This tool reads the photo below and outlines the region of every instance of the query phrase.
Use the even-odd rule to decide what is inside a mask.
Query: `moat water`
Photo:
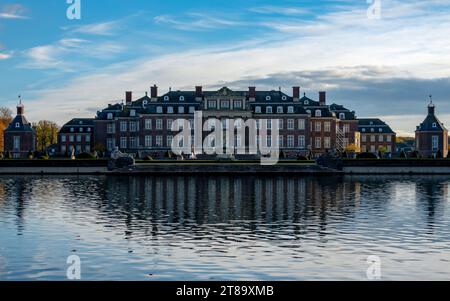
[[[38,177],[0,176],[0,280],[66,280],[67,256],[78,255],[81,261],[81,280],[367,280],[368,256],[379,257],[379,276],[384,280],[450,280],[450,177],[430,176],[409,176],[281,177],[239,176],[235,177],[143,177],[71,176]]]

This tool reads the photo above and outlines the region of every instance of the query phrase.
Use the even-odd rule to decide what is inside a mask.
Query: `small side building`
[[[415,136],[416,146],[416,150],[422,155],[427,157],[436,155],[440,151],[442,156],[447,156],[448,152],[448,131],[445,127],[443,123],[441,123],[435,114],[435,106],[432,101],[428,106],[428,114],[424,121],[416,128]]]
[[[68,154],[68,155],[72,154],[72,150],[76,154],[85,153],[83,152],[90,153],[93,151],[94,143],[94,119],[90,118],[75,118],[70,121],[63,126],[60,130],[58,136],[59,153],[62,155]]]
[[[358,129],[361,134],[360,144],[360,148],[361,152],[365,152],[378,153],[380,148],[385,148],[388,153],[396,152],[396,133],[386,123],[381,120],[377,118],[361,118],[363,119],[358,119],[359,121]]]
[[[32,125],[26,118],[24,115],[24,106],[21,102],[17,107],[17,115],[12,121],[4,132],[5,152],[11,153],[14,159],[27,158],[29,151],[34,152],[36,149],[36,132]]]

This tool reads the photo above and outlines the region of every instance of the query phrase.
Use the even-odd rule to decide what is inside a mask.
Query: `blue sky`
[[[317,90],[327,90],[330,101],[343,104],[356,111],[359,117],[382,117],[401,134],[411,134],[425,113],[428,95],[432,94],[443,122],[450,126],[450,1],[436,0],[415,1],[381,0],[380,19],[369,19],[366,13],[370,5],[366,0],[316,1],[270,0],[196,1],[169,0],[163,1],[81,0],[81,20],[69,20],[66,16],[67,0],[50,0],[32,1],[0,0],[0,104],[14,108],[19,93],[23,96],[30,120],[51,119],[61,124],[74,117],[93,117],[96,111],[115,101],[123,100],[124,90],[133,90],[135,97],[141,96],[154,84],[158,84],[161,93],[172,87],[176,89],[191,89],[198,84],[211,89],[226,85],[234,89],[245,89],[250,85],[256,85],[258,89],[276,89],[280,86],[290,95],[292,85],[300,85],[309,97],[317,98]]]

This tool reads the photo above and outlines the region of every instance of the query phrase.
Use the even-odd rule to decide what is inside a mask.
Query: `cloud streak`
[[[14,4],[10,5],[4,5],[0,11],[0,19],[27,19],[30,18],[24,15],[25,14],[27,10],[26,9],[23,5],[19,4]]]

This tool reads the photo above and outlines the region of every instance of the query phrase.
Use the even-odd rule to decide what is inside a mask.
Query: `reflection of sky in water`
[[[444,177],[357,177],[333,178],[257,177],[240,177],[0,177],[0,279],[65,279],[66,257],[72,253],[82,257],[82,279],[205,280],[211,279],[244,280],[365,279],[367,255],[376,255],[381,258],[383,279],[450,279],[450,215],[447,210],[449,181]]]

